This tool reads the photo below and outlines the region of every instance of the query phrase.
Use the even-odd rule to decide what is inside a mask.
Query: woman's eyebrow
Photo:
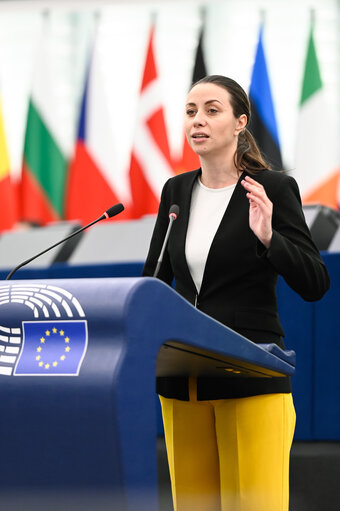
[[[212,99],[207,101],[206,100],[205,105],[207,105],[211,103],[217,102],[221,104],[223,103],[217,99]],[[190,102],[185,105],[187,106],[196,106],[196,103],[192,102]]]

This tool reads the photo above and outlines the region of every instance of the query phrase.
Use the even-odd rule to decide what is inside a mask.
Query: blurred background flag
[[[186,136],[184,136],[182,155],[181,159],[175,161],[174,166],[177,174],[184,172],[194,170],[200,168],[200,163],[199,159],[197,155],[191,148],[187,140]],[[194,64],[193,74],[191,84],[193,84],[207,75],[207,70],[205,62],[203,46],[204,32],[204,25],[202,25],[201,31],[200,31]],[[203,22],[204,24],[204,17]]]
[[[15,189],[12,182],[10,174],[10,164],[6,138],[3,115],[1,99],[0,97],[0,231],[11,229],[15,225],[17,218],[17,206]]]
[[[161,96],[161,87],[154,55],[154,28],[151,26],[148,42],[147,54],[140,93],[135,133],[129,172],[133,205],[133,216],[138,218],[144,215],[157,213],[162,188],[166,180],[174,175],[173,165],[171,160],[164,115],[164,111]]]
[[[336,165],[332,146],[329,142],[328,127],[329,123],[327,109],[324,94],[324,90],[314,37],[314,15],[312,11],[311,18],[311,24],[308,37],[307,48],[300,101],[299,122],[297,138],[297,144],[296,167],[293,175],[297,180],[301,190],[303,203],[317,203],[337,209],[339,208],[339,198],[338,193],[340,172]]]
[[[279,139],[277,124],[272,97],[270,84],[263,43],[263,22],[260,27],[259,36],[251,79],[249,95],[251,106],[251,119],[248,128],[253,135],[263,154],[274,170],[282,169],[282,162]]]
[[[84,89],[81,104],[77,139],[74,156],[71,161],[68,174],[65,204],[65,217],[69,220],[73,219],[78,220],[83,224],[87,224],[97,217],[104,211],[114,204],[120,202],[114,186],[114,177],[112,171],[110,175],[110,164],[113,160],[111,152],[112,148],[112,139],[109,125],[107,108],[105,102],[105,93],[102,82],[100,68],[96,53],[94,53],[89,63],[85,79]],[[126,207],[120,219],[128,217],[128,208]]]
[[[21,220],[35,222],[41,224],[62,219],[64,212],[64,195],[67,166],[67,158],[58,139],[58,132],[62,131],[59,121],[58,109],[61,103],[58,89],[58,78],[53,71],[54,60],[49,52],[50,47],[49,40],[50,30],[48,13],[46,14],[43,26],[42,37],[38,48],[31,95],[29,101],[25,136],[21,188]]]

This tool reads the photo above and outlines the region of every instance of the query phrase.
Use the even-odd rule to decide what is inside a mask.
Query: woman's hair
[[[271,168],[270,164],[265,160],[260,151],[253,136],[246,127],[239,133],[237,149],[234,156],[234,162],[237,169],[241,171],[246,170],[251,173]],[[247,94],[237,82],[230,78],[220,75],[209,75],[196,82],[192,85],[190,90],[197,85],[203,83],[212,83],[225,89],[230,95],[230,101],[235,119],[245,114],[247,118],[247,124],[249,124],[251,114],[250,103]]]

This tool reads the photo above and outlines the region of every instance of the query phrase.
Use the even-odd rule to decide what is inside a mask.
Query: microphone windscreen
[[[120,213],[124,210],[124,208],[123,204],[119,203],[111,207],[105,212],[105,216],[108,218],[110,218]]]
[[[179,214],[179,206],[175,204],[174,204],[170,207],[169,212],[169,217],[172,214],[176,215],[176,218]]]

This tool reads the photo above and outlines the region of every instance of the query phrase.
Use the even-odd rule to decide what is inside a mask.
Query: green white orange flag
[[[10,174],[10,163],[5,132],[2,108],[1,99],[0,102],[0,231],[12,229],[16,222],[16,198],[15,191]]]
[[[326,104],[324,96],[324,91],[314,38],[314,25],[312,20],[309,34],[301,94],[298,132],[297,137],[297,152],[295,169],[293,174],[299,185],[304,204],[311,203],[319,203],[336,209],[338,205],[338,189],[339,171],[336,167],[336,161],[329,139],[329,135]]]
[[[57,78],[53,72],[53,60],[49,54],[48,33],[48,27],[46,26],[42,36],[46,38],[40,46],[33,79],[32,91],[29,103],[25,137],[21,189],[21,220],[35,222],[43,225],[50,221],[58,220],[63,218],[64,204],[65,182],[67,170],[67,160],[57,136],[60,131],[60,121],[58,109],[58,98],[55,92]]]

